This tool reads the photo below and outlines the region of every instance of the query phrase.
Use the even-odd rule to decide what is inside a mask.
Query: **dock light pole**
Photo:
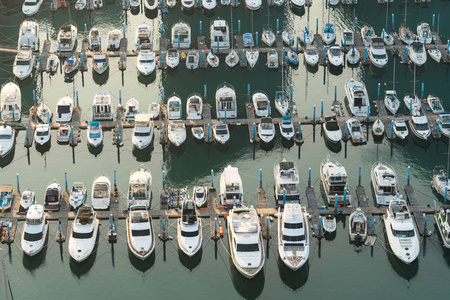
[[[165,172],[163,169],[162,174],[162,180],[163,190],[165,190]]]
[[[410,185],[410,172],[411,168],[412,167],[408,166],[408,173],[407,180],[407,184]]]
[[[334,95],[334,99],[336,102],[337,98],[337,84],[335,84]]]
[[[392,119],[391,124],[391,135],[394,135],[394,122]]]
[[[122,95],[120,87],[119,89],[119,104],[121,104],[122,100]]]
[[[447,196],[448,191],[448,187],[446,185],[445,189],[444,202],[445,204],[447,201],[447,200],[448,194]]]
[[[287,189],[283,188],[283,205],[285,205],[286,201],[286,190]]]
[[[437,123],[436,129],[437,135],[439,135],[440,125],[440,121],[438,118]]]
[[[324,102],[322,98],[321,103],[321,118],[323,118],[323,112],[324,114],[323,108],[323,104]]]
[[[277,19],[277,34],[279,34],[279,19]]]
[[[208,97],[207,96],[207,86],[205,83],[204,88],[204,98]]]
[[[318,18],[316,18],[316,34],[318,34],[318,27],[319,21],[318,23]]]
[[[79,106],[79,99],[78,94],[78,90],[76,90],[76,105]]]
[[[359,187],[361,184],[361,167],[359,167],[359,171],[358,182]]]
[[[209,142],[210,136],[210,125],[208,122],[208,131],[207,136]]]
[[[214,187],[214,172],[212,168],[211,171],[211,187]]]
[[[309,168],[308,173],[308,187],[311,187],[311,168]]]
[[[46,24],[46,39],[48,40],[49,39],[49,35],[48,24]]]
[[[378,83],[378,98],[377,98],[379,101],[380,97],[380,89],[381,85],[382,84]]]
[[[253,123],[253,138],[257,137],[256,136],[256,125],[257,124]]]
[[[33,89],[33,100],[34,106],[36,103],[36,91],[37,90]]]
[[[357,17],[355,17],[354,25],[354,29],[356,32],[357,28]]]
[[[334,202],[335,206],[334,204],[335,208],[335,213],[337,213],[338,201],[338,196],[339,195],[335,194],[335,204]]]
[[[200,35],[202,35],[202,21],[199,22]]]
[[[126,36],[125,23],[123,25],[123,38],[127,37]]]
[[[300,141],[302,135],[301,126],[301,122],[299,122],[298,126],[299,124],[298,135]]]
[[[238,20],[238,32],[240,35],[241,31],[241,22],[242,21]]]
[[[236,207],[236,196],[233,196],[233,207]]]
[[[258,32],[256,32],[256,45],[258,48]]]
[[[343,197],[344,207],[346,204],[347,191],[347,187],[344,187],[344,199]]]
[[[392,28],[396,27],[394,25],[394,14],[392,14]]]
[[[313,109],[313,120],[315,123],[316,115],[316,107],[314,104]]]
[[[65,188],[67,192],[68,189],[68,185],[67,174],[65,171],[64,175],[65,179]]]
[[[162,139],[165,140],[165,126],[166,125],[162,124]]]
[[[425,97],[424,96],[424,82],[422,82],[421,87],[421,98]]]
[[[261,167],[259,174],[260,172],[260,188],[262,188],[262,169]]]
[[[85,22],[84,27],[84,34],[86,38],[87,35],[87,26]]]
[[[293,84],[291,84],[290,87],[290,100],[293,101]]]

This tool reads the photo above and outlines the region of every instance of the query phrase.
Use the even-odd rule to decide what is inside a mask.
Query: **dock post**
[[[256,35],[255,44],[258,48],[258,32],[256,32]]]
[[[27,147],[30,147],[29,142],[29,130],[27,125],[26,130],[26,137]]]
[[[120,129],[118,124],[116,127],[116,132],[117,146],[119,146],[119,143],[118,143],[120,139],[120,131],[119,131]]]
[[[49,37],[48,24],[46,24],[46,38],[48,41]]]
[[[450,49],[450,40],[448,40],[447,43],[447,55],[450,51],[449,52]]]
[[[16,108],[12,107],[12,121],[15,121],[15,109]]]
[[[202,21],[199,22],[200,35],[202,35]]]
[[[87,35],[87,26],[85,22],[84,27],[84,34],[86,38]]]
[[[161,90],[162,94],[161,93],[162,97],[161,102],[164,103],[164,88],[163,86]]]
[[[34,88],[33,93],[33,104],[36,105],[36,91]]]
[[[121,106],[122,98],[121,89],[119,87],[119,103]]]
[[[277,19],[277,34],[279,34],[279,19]]]
[[[138,38],[138,44],[137,42],[138,46],[137,44],[138,48],[138,51],[140,51],[140,41]],[[163,56],[162,55],[162,57],[163,57]]]
[[[348,131],[348,126],[346,121],[345,123],[345,139],[347,139]]]
[[[326,62],[327,56],[326,51],[326,47],[324,47],[324,64]]]
[[[372,214],[372,233],[374,233],[375,227],[375,218]]]
[[[123,56],[123,52],[121,52],[120,54],[121,66],[123,70],[124,68],[124,63]]]
[[[407,180],[407,184],[410,185],[410,166],[408,166],[408,173]]]
[[[214,222],[214,238],[217,238],[217,217],[215,217]]]
[[[84,61],[83,52],[81,52],[80,57],[81,62],[80,60],[81,63],[81,71],[84,71]]]
[[[241,22],[242,21],[238,20],[238,32],[240,35],[241,31]]]
[[[74,141],[74,133],[73,126],[71,126],[71,132],[72,146],[75,146]]]
[[[250,84],[248,84],[247,87],[247,96],[250,97]]]
[[[345,188],[344,186],[344,196],[343,201],[345,207],[346,204],[347,190],[346,186]]]
[[[214,172],[212,168],[211,171],[211,187],[214,187]]]
[[[16,174],[17,187],[17,191],[20,192],[20,186],[19,177],[19,173]]]
[[[113,215],[111,213],[109,218],[110,224],[110,230],[113,231],[114,229],[113,219]]]
[[[370,105],[368,105],[367,116],[368,121],[370,118]]]
[[[224,121],[227,122],[227,108],[225,108],[224,117]],[[181,107],[180,108],[181,110]]]
[[[379,101],[380,97],[380,89],[381,85],[382,84],[378,83],[378,98],[377,98]]]
[[[291,84],[290,87],[290,100],[293,101],[293,84]]]
[[[304,31],[303,34],[304,39],[303,42],[306,46],[307,43],[306,42],[306,31]]]
[[[424,96],[424,82],[422,82],[421,87],[421,98],[425,97]]]
[[[161,24],[161,35],[165,34],[164,33],[164,26],[162,22]]]
[[[202,65],[206,64],[205,63],[205,53],[203,49],[202,51]]]
[[[355,17],[354,25],[354,29],[356,32],[357,28],[357,17]]]
[[[313,109],[313,120],[315,123],[316,115],[316,107],[314,104]]]
[[[285,47],[283,47],[283,51],[282,60],[284,64],[286,53]]]
[[[163,234],[163,240],[165,237],[165,226],[166,228],[165,223],[165,218],[164,216],[162,220]]]
[[[269,239],[270,237],[270,221],[269,223],[270,219],[268,215],[266,218],[266,238]]]
[[[178,34],[177,41],[177,45],[179,49],[180,47],[180,34]]]
[[[165,188],[165,172],[163,169],[162,174],[162,179],[163,191]]]
[[[394,120],[392,120],[391,123],[391,134],[393,137],[394,133]]]
[[[344,35],[344,48],[346,48],[346,35]]]
[[[435,21],[435,14],[433,14],[432,17],[432,27],[434,31]]]
[[[125,38],[126,37],[125,24],[124,22],[123,27],[123,38]]]
[[[394,14],[392,14],[392,28],[394,28]]]
[[[59,242],[60,241],[62,241],[62,227],[61,220],[59,220],[58,229]]]
[[[233,206],[235,209],[236,205],[236,196],[233,196]]]
[[[408,47],[406,47],[405,50],[405,61],[409,60],[408,59]]]
[[[447,201],[447,196],[448,188],[446,185],[445,190],[444,199],[444,203],[448,202]]]
[[[41,71],[43,71],[42,60],[42,56],[43,55],[39,54],[39,66]]]
[[[311,187],[311,168],[309,168],[308,173],[308,187]]]
[[[369,60],[368,59],[368,50],[366,46],[365,48],[365,61]]]
[[[262,170],[260,167],[260,188],[262,188]]]
[[[323,118],[323,98],[321,101],[321,118]]]
[[[322,228],[322,217],[323,216],[319,215],[319,225],[318,223],[319,229],[319,234]]]
[[[165,140],[165,126],[166,125],[162,124],[162,139]]]
[[[318,23],[318,18],[316,18],[316,34],[318,34],[318,25],[319,21]]]
[[[99,51],[103,50],[102,49],[101,42],[101,35],[99,38]]]
[[[359,167],[359,172],[358,181],[358,185],[361,186],[361,167]]]
[[[425,31],[424,38],[424,45],[428,44],[426,42],[427,37],[427,33]]]
[[[117,193],[117,184],[116,181],[117,183],[116,178],[116,171],[114,171],[114,189]]]
[[[298,126],[299,124],[298,135],[300,141],[302,136],[301,126],[301,122],[299,122]]]
[[[65,179],[65,188],[67,192],[68,189],[68,185],[67,174],[65,171],[64,175]]]
[[[410,103],[410,108],[409,109],[412,114],[412,106],[413,102],[411,98]]]
[[[207,86],[205,83],[204,88],[204,98],[208,97],[207,96]]]
[[[253,138],[257,137],[256,136],[256,125],[257,124],[253,123]]]
[[[439,135],[440,120],[438,118],[437,122],[436,131],[437,135]]]
[[[424,214],[424,227],[423,231],[424,229],[423,234],[425,238],[427,235],[427,214]]]
[[[335,84],[334,101],[335,100],[336,102],[337,98],[337,84]]]
[[[335,204],[334,202],[335,213],[337,213],[338,201],[338,196],[339,195],[335,194]]]
[[[208,128],[207,126],[208,130],[208,134],[207,132],[208,136],[207,134],[208,140],[209,142],[210,138],[210,125],[208,122]]]
[[[382,40],[385,41],[385,32],[383,29],[382,34]]]
[[[79,99],[78,94],[78,90],[76,90],[76,105],[79,106]]]
[[[284,187],[283,189],[283,205],[285,205],[286,201],[286,191]]]

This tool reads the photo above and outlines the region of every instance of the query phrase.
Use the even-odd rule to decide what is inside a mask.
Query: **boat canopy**
[[[59,190],[56,188],[51,188],[46,190],[45,202],[47,203],[52,202],[58,202],[59,196]]]

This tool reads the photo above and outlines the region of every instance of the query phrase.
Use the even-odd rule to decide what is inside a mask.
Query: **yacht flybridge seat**
[[[195,202],[188,201],[190,202],[187,202],[185,207],[184,208],[182,216],[182,222],[184,223],[193,224],[197,222],[197,217],[195,209]]]
[[[78,208],[78,220],[81,225],[88,225],[92,224],[93,220],[93,218],[91,213],[91,209],[90,207],[86,207],[82,206]]]

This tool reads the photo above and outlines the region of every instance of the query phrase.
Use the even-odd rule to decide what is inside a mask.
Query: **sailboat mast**
[[[231,39],[232,51],[234,48],[234,42],[233,29],[233,25],[232,10],[232,6],[230,6],[231,10]]]
[[[388,14],[389,2],[386,2],[387,6],[386,13],[385,24],[385,28],[387,31],[388,21]]]
[[[407,29],[406,22],[406,20],[407,16],[406,18],[407,14],[407,0],[405,0],[405,14],[404,21],[404,25]]]
[[[396,61],[394,56],[394,61],[393,66],[394,64],[393,69],[393,89],[395,92],[395,75]]]

